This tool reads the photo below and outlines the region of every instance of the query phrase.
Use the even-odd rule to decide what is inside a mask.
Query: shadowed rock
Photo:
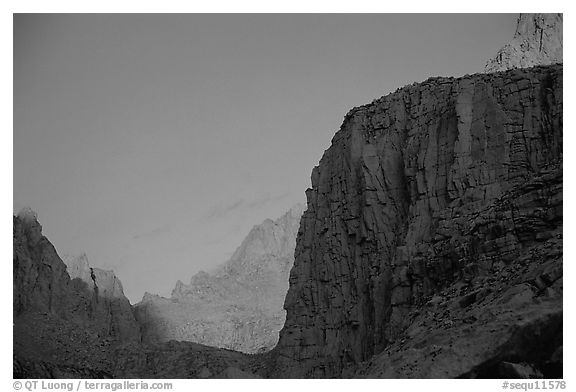
[[[97,320],[101,323],[109,326],[112,334],[118,336],[119,340],[126,341],[133,340],[140,341],[140,328],[134,316],[132,307],[129,301],[124,295],[121,281],[117,278],[113,271],[90,267],[87,256],[83,254],[79,256],[74,256],[68,255],[64,256],[64,261],[72,281],[73,286],[83,288],[80,290],[81,295],[86,293],[86,288],[91,295],[87,296],[85,300],[91,303],[92,318]]]
[[[287,317],[277,348],[278,361],[273,377],[336,377],[358,375],[369,377],[443,377],[480,376],[498,362],[528,363],[541,370],[561,343],[562,287],[562,66],[549,66],[491,74],[480,74],[458,78],[435,78],[400,89],[394,93],[350,111],[312,175],[312,188],[307,190],[308,207],[302,218],[286,302]],[[538,347],[550,347],[539,356],[533,350]],[[376,355],[372,364],[364,363]]]
[[[15,365],[15,373],[22,377],[30,371],[28,378],[44,371],[55,377],[72,376],[76,370],[78,377],[87,374],[106,374],[103,370],[109,363],[109,349],[118,344],[141,341],[140,330],[128,301],[123,295],[121,285],[113,273],[89,268],[85,257],[79,259],[72,271],[74,278],[70,278],[65,265],[48,239],[42,235],[42,229],[35,214],[26,209],[13,218],[13,326]]]
[[[144,328],[144,343],[124,299],[120,282],[112,273],[91,268],[84,256],[69,264],[70,275],[30,209],[14,216],[13,297],[14,333],[14,377],[52,377],[187,378],[318,377],[442,378],[449,377],[562,378],[563,328],[562,209],[563,67],[556,65],[459,78],[435,78],[409,86],[349,112],[312,175],[312,187],[307,190],[307,208],[300,221],[294,261],[284,305],[288,314],[277,347],[268,353],[253,355],[186,342],[162,341],[170,337],[199,336],[221,346],[232,344],[246,351],[270,345],[259,337],[276,335],[250,325],[251,320],[263,320],[266,327],[277,309],[279,292],[285,289],[296,229],[295,214],[256,227],[225,266],[210,274],[200,272],[187,284],[178,281],[170,300],[146,293],[137,314]]]

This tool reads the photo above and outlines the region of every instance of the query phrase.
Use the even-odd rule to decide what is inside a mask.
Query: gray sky
[[[92,266],[115,270],[131,302],[138,302],[145,291],[168,296],[177,279],[187,282],[194,273],[225,262],[253,226],[268,218],[276,218],[304,197],[311,173],[349,109],[369,102],[404,85],[433,76],[457,76],[481,71],[487,59],[514,35],[516,15],[86,15],[51,15],[15,15],[14,25],[14,211],[28,205],[37,211],[45,234],[61,253],[86,252]]]

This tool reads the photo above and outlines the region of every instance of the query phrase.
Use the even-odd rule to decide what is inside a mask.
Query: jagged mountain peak
[[[185,340],[252,353],[271,348],[276,343],[284,318],[283,302],[288,286],[289,271],[293,263],[295,242],[304,205],[298,203],[276,220],[268,219],[253,227],[229,260],[213,272],[199,272],[191,277],[189,285],[177,280],[170,299],[156,298],[151,297],[136,306],[137,316],[143,322],[144,341]]]
[[[526,13],[518,17],[516,30],[511,41],[499,50],[496,56],[488,61],[485,67],[485,72],[494,72],[517,68],[526,68],[539,65],[549,65],[563,62],[563,14],[557,13],[544,14]]]
[[[294,245],[292,240],[296,235],[304,208],[302,204],[297,204],[280,217],[275,220],[267,219],[259,225],[254,226],[226,264],[224,270],[230,272],[237,271],[247,262],[255,262],[267,254],[271,254],[279,256],[290,256],[294,249]]]
[[[41,227],[34,214],[26,213],[14,217],[13,260],[13,307],[14,329],[14,350],[20,364],[30,361],[55,361],[59,366],[65,363],[70,366],[100,367],[103,352],[113,345],[140,341],[140,329],[133,314],[129,301],[124,297],[120,281],[110,272],[90,268],[85,254],[72,258],[74,267],[68,268],[49,240],[41,234]],[[87,350],[92,354],[89,358],[82,356]],[[85,362],[77,363],[78,356]]]
[[[15,215],[23,221],[28,222],[34,222],[38,223],[38,215],[36,211],[35,211],[30,207],[24,207]]]
[[[91,267],[86,253],[82,253],[78,255],[68,254],[63,254],[62,259],[66,266],[71,279],[79,279],[86,283],[87,287],[91,290],[95,292],[101,297],[114,298],[118,298],[123,300],[127,300],[124,294],[122,283],[113,270],[107,270],[95,267]]]

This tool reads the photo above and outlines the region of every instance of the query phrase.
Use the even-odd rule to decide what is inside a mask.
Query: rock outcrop
[[[113,273],[89,268],[85,257],[79,258],[71,269],[72,279],[65,265],[48,239],[42,235],[42,228],[33,212],[27,208],[13,218],[13,321],[15,366],[21,364],[22,368],[15,368],[15,375],[17,370],[50,368],[51,364],[56,364],[63,369],[81,368],[77,375],[100,374],[99,369],[110,361],[108,351],[116,345],[141,341],[140,330],[128,301],[123,294],[121,284]],[[73,370],[62,370],[54,374],[65,376],[74,374]]]
[[[252,356],[234,351],[201,345],[196,343],[171,341],[160,344],[130,344],[118,349],[114,354],[115,358],[112,374],[117,378],[216,378],[220,379],[235,378],[261,378],[255,371],[255,364],[258,360],[258,356]]]
[[[67,270],[72,280],[72,285],[77,288],[78,295],[83,297],[83,301],[90,304],[91,318],[108,327],[110,335],[118,337],[122,341],[140,341],[140,328],[134,316],[132,306],[124,294],[122,284],[113,271],[90,267],[86,253],[78,256],[64,255],[63,260],[67,266]]]
[[[562,242],[561,212],[562,208],[562,168],[554,165],[542,170],[530,180],[511,191],[504,194],[487,208],[479,211],[478,216],[469,224],[468,241],[477,241],[476,254],[481,262],[491,258],[500,265],[476,273],[468,271],[463,277],[435,295],[424,305],[413,309],[406,317],[404,324],[408,326],[395,342],[382,353],[370,359],[358,372],[358,376],[385,378],[451,378],[455,377],[476,378],[562,378],[562,321],[563,317]],[[518,240],[511,240],[510,236],[494,236],[493,230],[502,230],[516,234]],[[504,251],[514,251],[503,256]]]
[[[298,205],[275,221],[269,219],[253,228],[229,261],[211,273],[201,272],[192,277],[188,285],[178,281],[169,299],[147,293],[136,307],[136,316],[142,326],[144,342],[154,343],[172,340],[187,341],[249,353],[263,352],[276,346],[279,332],[285,322],[284,300],[288,287],[289,272],[293,264],[296,236],[304,206]]]
[[[141,343],[140,331],[129,303],[123,294],[121,283],[113,272],[90,267],[86,256],[67,257],[68,269],[48,239],[42,235],[42,229],[34,212],[27,208],[14,217],[13,298],[14,327],[13,378],[239,378],[253,378],[258,377],[252,370],[256,359],[240,353],[184,342],[170,342],[163,344],[149,344]]]
[[[26,311],[50,312],[57,314],[65,314],[69,307],[70,278],[66,271],[66,266],[59,257],[54,247],[42,234],[42,228],[37,219],[36,213],[29,209],[25,209],[13,218],[13,311],[14,318]],[[80,316],[85,317],[85,313]]]
[[[530,65],[562,62],[562,15],[521,15],[515,36],[486,67],[487,71],[508,71],[455,78],[435,78],[408,86],[349,112],[317,167],[312,172],[312,187],[306,191],[308,208],[297,207],[276,221],[268,220],[253,229],[229,261],[212,273],[199,273],[187,284],[178,281],[169,299],[147,293],[134,311],[124,296],[121,283],[112,272],[90,267],[86,256],[67,258],[68,268],[43,233],[35,213],[26,209],[14,217],[13,294],[14,378],[255,378],[259,377],[498,378],[561,378],[563,361],[563,270],[562,266],[563,188],[563,67],[558,64],[519,69]]]
[[[499,50],[496,56],[488,61],[485,68],[485,72],[494,72],[517,68],[526,68],[541,65],[549,65],[563,62],[563,14],[520,14],[513,39],[509,43]]]
[[[308,206],[302,218],[285,306],[287,318],[277,347],[271,352],[277,363],[265,371],[276,377],[471,377],[492,376],[511,369],[529,369],[549,375],[561,369],[562,322],[562,66],[556,65],[491,74],[481,74],[457,78],[434,78],[404,88],[349,112],[317,167],[312,172],[312,188],[306,191]]]

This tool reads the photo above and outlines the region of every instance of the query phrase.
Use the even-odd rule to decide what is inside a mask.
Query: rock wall
[[[424,311],[428,301],[446,302],[440,293],[451,288],[461,294],[484,287],[478,281],[506,275],[530,262],[525,253],[538,244],[554,238],[561,243],[562,207],[562,187],[525,185],[537,180],[554,183],[546,174],[561,180],[562,140],[562,66],[549,66],[491,74],[482,74],[455,78],[432,78],[422,83],[411,85],[349,112],[317,167],[312,172],[312,188],[306,191],[308,206],[302,218],[285,306],[287,318],[274,354],[278,358],[271,375],[279,377],[334,377],[350,375],[363,362],[400,342],[409,327],[413,325],[415,313]],[[561,271],[561,251],[549,263]],[[504,285],[492,300],[499,303],[502,293],[512,288]],[[553,303],[561,306],[561,295],[550,295]],[[478,353],[475,364],[489,360]],[[468,370],[460,369],[449,376],[463,375]],[[408,372],[392,372],[390,376],[406,376]],[[522,282],[531,280],[525,273],[518,278]],[[562,281],[561,274],[546,282]]]
[[[485,72],[493,72],[502,71],[515,68],[525,68],[540,65],[549,65],[563,62],[563,14],[520,14],[514,36],[510,43],[509,43],[499,50],[496,56],[488,61],[485,68]]]
[[[59,373],[63,375],[80,374],[101,374],[97,369],[109,363],[108,350],[114,345],[141,341],[140,330],[128,301],[123,295],[121,284],[112,272],[90,269],[85,257],[78,259],[78,264],[71,269],[73,280],[69,274],[67,268],[48,239],[42,235],[42,228],[32,210],[22,210],[13,220],[13,302],[15,374],[24,375],[29,373],[17,367],[21,365],[32,372],[50,365],[37,365],[42,361],[59,364],[67,368],[81,367],[78,371]]]
[[[42,234],[42,226],[38,223],[36,214],[31,209],[24,209],[17,216],[13,217],[13,313],[15,317],[26,311],[40,311],[61,314],[67,311],[69,303],[70,279],[66,271],[66,267],[59,257],[54,247]]]
[[[253,358],[244,354],[185,342],[175,342],[151,345],[141,343],[140,331],[128,301],[124,296],[121,283],[113,272],[90,267],[86,255],[66,258],[68,268],[59,256],[50,241],[42,235],[42,229],[34,212],[27,208],[14,217],[13,295],[13,374],[14,378],[246,378],[258,377],[252,370]]]
[[[253,228],[229,261],[211,273],[201,272],[192,277],[189,284],[177,282],[170,299],[147,293],[136,307],[136,316],[142,327],[144,341],[152,343],[173,340],[193,342],[250,353],[266,351],[275,346],[278,340],[278,334],[285,321],[283,303],[288,287],[288,275],[293,264],[296,236],[304,205],[297,205],[274,222],[269,219]]]
[[[428,302],[413,307],[401,323],[407,327],[402,334],[383,352],[375,356],[357,370],[356,376],[386,378],[562,378],[563,314],[562,243],[562,167],[558,163],[545,167],[531,179],[508,191],[484,208],[480,209],[465,227],[462,237],[472,247],[468,249],[469,265],[464,270],[461,277],[444,289],[436,292]]]
[[[72,286],[76,289],[77,295],[83,297],[83,301],[89,304],[90,317],[108,328],[107,334],[118,337],[122,341],[140,341],[140,328],[134,316],[133,310],[128,299],[124,295],[121,281],[116,276],[113,271],[90,267],[86,253],[79,256],[66,255],[62,258],[65,263],[71,279]]]

